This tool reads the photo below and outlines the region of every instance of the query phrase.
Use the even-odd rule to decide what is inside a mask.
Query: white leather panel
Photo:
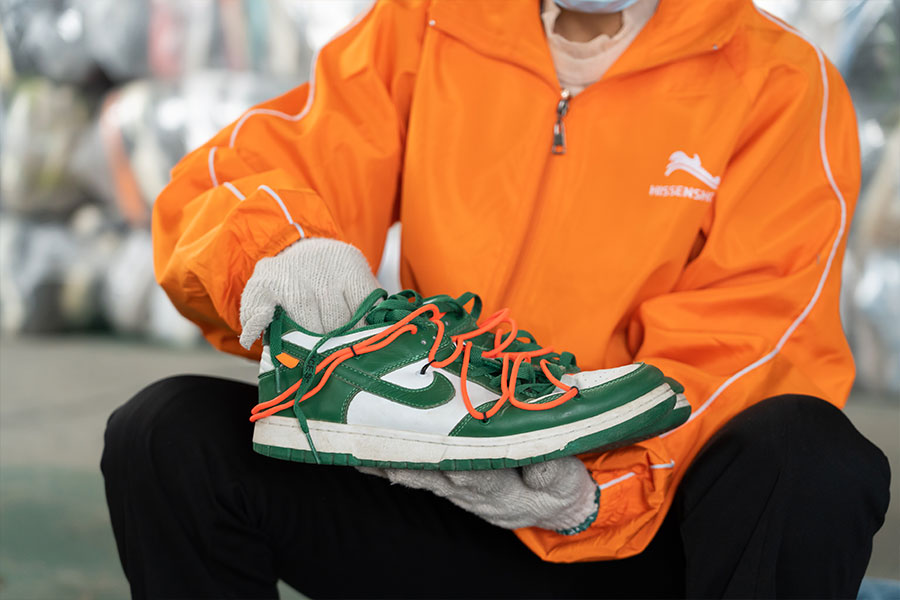
[[[320,347],[319,352],[323,352],[351,342],[367,338],[387,329],[387,326],[383,327],[361,331],[354,331],[342,336],[335,337],[326,342]],[[294,331],[284,335],[281,339],[310,350],[321,338],[319,336],[312,336],[298,331]],[[267,344],[263,349],[260,365],[259,375],[275,369],[270,354],[270,349]]]
[[[421,389],[426,387],[432,383],[435,369],[429,367],[423,375],[420,371],[429,360],[426,358],[386,374],[381,377],[383,381],[397,385],[409,389]]]
[[[590,371],[585,371],[574,374],[567,374],[562,376],[559,380],[563,383],[570,386],[575,386],[583,390],[598,386],[628,374],[640,367],[640,363],[636,363],[620,367]]]
[[[455,395],[449,402],[437,407],[426,409],[421,409],[399,404],[367,392],[361,391],[353,398],[348,409],[347,424],[373,426],[406,431],[447,435],[468,413],[461,396],[461,380],[458,376],[441,369],[428,369],[425,375],[420,375],[420,370],[428,362],[427,358],[394,371],[382,377],[383,380],[412,389],[420,389],[432,383],[435,371],[440,373],[452,383],[456,391]],[[492,400],[496,400],[499,396],[476,383],[469,381],[467,388],[473,407]]]
[[[268,345],[264,345],[262,351],[262,355],[260,360],[259,375],[261,375],[274,369],[274,365],[273,364],[270,353],[270,348]]]
[[[337,336],[328,340],[319,349],[319,353],[324,352],[351,342],[361,340],[367,338],[383,331],[388,328],[388,326],[358,331],[352,331],[341,336]],[[320,340],[322,336],[309,335],[298,331],[292,331],[282,336],[282,340],[286,341],[306,349],[311,349]]]

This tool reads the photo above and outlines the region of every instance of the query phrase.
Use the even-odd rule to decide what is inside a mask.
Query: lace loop
[[[276,414],[287,408],[292,408],[298,421],[306,422],[299,405],[321,391],[335,369],[346,360],[382,349],[406,333],[416,334],[420,327],[435,327],[434,341],[427,355],[428,361],[419,372],[424,375],[428,367],[443,368],[460,359],[461,396],[468,413],[485,424],[508,403],[522,410],[545,410],[556,407],[578,395],[578,388],[564,383],[559,379],[566,373],[577,371],[574,354],[564,352],[556,355],[551,348],[541,348],[530,333],[519,330],[508,309],[498,311],[470,329],[450,336],[455,349],[442,359],[438,359],[437,354],[448,328],[443,319],[447,315],[462,316],[465,323],[473,322],[480,314],[482,306],[480,298],[469,292],[455,299],[449,296],[436,296],[425,300],[416,292],[408,290],[390,296],[383,290],[377,290],[368,296],[345,325],[322,336],[308,353],[301,365],[301,379],[268,401],[257,404],[252,410],[251,422]],[[319,356],[319,349],[329,340],[345,334],[364,318],[369,325],[393,323],[388,327],[359,342],[339,349],[324,357]],[[491,385],[500,389],[501,396],[483,413],[473,406],[468,393],[468,376],[491,376]],[[281,333],[282,326],[280,322],[269,331],[270,353],[275,348],[281,349],[281,339],[271,339],[275,333]],[[552,394],[561,389],[561,394],[551,400],[539,402],[534,401]],[[276,372],[276,385],[278,389],[280,362],[274,361]],[[532,359],[541,357],[537,367],[532,363]],[[499,329],[504,326],[509,328],[505,334]],[[471,312],[464,309],[472,301]],[[483,349],[478,347],[476,340],[485,345]]]

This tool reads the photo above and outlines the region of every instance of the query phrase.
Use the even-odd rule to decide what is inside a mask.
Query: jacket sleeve
[[[251,109],[201,147],[186,156],[173,170],[171,181],[153,205],[154,266],[157,279],[181,313],[199,325],[210,344],[222,350],[251,357],[259,356],[259,343],[248,353],[238,345],[240,295],[258,259],[275,254],[303,237],[339,238],[360,248],[373,267],[378,265],[387,229],[397,216],[396,200],[410,101],[426,22],[425,7],[418,2],[380,2],[320,50],[310,82]]]
[[[687,466],[713,433],[739,412],[762,399],[786,393],[809,394],[843,407],[855,373],[839,317],[839,293],[842,258],[850,216],[858,192],[860,168],[854,112],[846,89],[834,68],[820,57],[823,77],[796,69],[773,69],[755,102],[717,192],[714,216],[705,231],[705,246],[686,267],[674,290],[644,302],[630,319],[629,342],[637,360],[652,364],[683,384],[693,410],[691,420],[670,434],[612,452],[582,457],[601,488],[601,508],[596,522],[584,533],[570,537],[540,535],[534,530],[520,530],[520,536],[548,560],[623,558],[643,551],[661,523]]]

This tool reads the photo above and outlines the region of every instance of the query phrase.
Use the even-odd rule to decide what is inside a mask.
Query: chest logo
[[[713,190],[717,189],[721,181],[721,177],[713,177],[707,170],[703,168],[698,153],[691,157],[682,151],[675,151],[669,157],[665,172],[666,177],[679,170],[684,171],[696,178]]]

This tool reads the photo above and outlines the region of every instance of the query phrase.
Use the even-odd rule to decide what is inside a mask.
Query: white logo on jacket
[[[666,167],[665,176],[669,176],[676,171],[680,170],[684,171],[700,180],[703,183],[713,190],[717,189],[720,183],[721,178],[712,176],[707,170],[703,168],[698,153],[691,157],[682,151],[675,151],[669,157],[669,161]]]

